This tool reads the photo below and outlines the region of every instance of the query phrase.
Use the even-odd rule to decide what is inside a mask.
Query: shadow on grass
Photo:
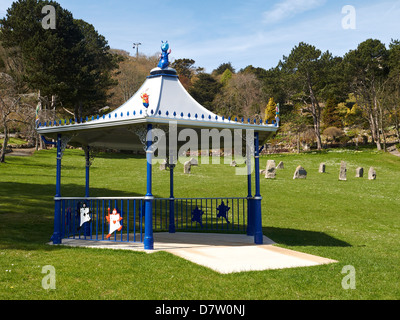
[[[55,248],[46,245],[50,240],[53,233],[54,221],[54,206],[55,184],[43,184],[12,182],[6,182],[1,184],[0,193],[0,218],[2,222],[0,230],[0,249],[39,250],[54,250]],[[98,197],[110,196],[117,197],[136,197],[145,195],[133,192],[129,192],[118,190],[112,190],[104,188],[91,188],[91,195]],[[85,186],[74,184],[62,184],[62,196],[82,197],[85,193]]]
[[[284,228],[267,227],[263,228],[263,234],[278,244],[286,245],[291,246],[309,246],[332,247],[351,247],[351,244],[348,243],[330,236],[322,232],[310,231]]]

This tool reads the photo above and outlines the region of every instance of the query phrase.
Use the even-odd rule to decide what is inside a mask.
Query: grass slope
[[[222,275],[167,253],[148,254],[131,252],[57,247],[47,245],[53,230],[53,197],[55,193],[55,150],[37,152],[30,158],[9,157],[6,164],[0,166],[0,300],[37,299],[130,299],[160,300],[193,299],[228,300],[249,299],[256,300],[279,299],[400,299],[399,279],[400,250],[399,245],[400,158],[368,150],[360,152],[346,150],[295,155],[276,155],[261,158],[261,168],[265,168],[268,159],[285,162],[285,169],[278,171],[276,180],[261,179],[264,234],[284,247],[337,260],[339,263],[324,266]],[[143,195],[145,191],[146,160],[138,156],[101,154],[96,157],[91,170],[91,195],[96,196],[132,196]],[[229,165],[201,165],[193,168],[191,176],[183,175],[183,165],[179,164],[175,176],[175,197],[247,196],[247,176],[237,176]],[[67,150],[63,159],[62,192],[64,196],[84,196],[85,171],[83,151]],[[169,197],[169,173],[159,171],[156,165],[153,171],[154,195],[158,197]],[[56,273],[56,290],[43,290],[42,285],[42,268],[47,265],[55,266]],[[356,269],[356,290],[342,289],[342,268],[350,264]],[[361,165],[367,173],[371,165],[377,169],[377,180],[355,179],[355,169]],[[346,161],[348,166],[348,182],[338,181],[340,160]],[[293,180],[293,173],[299,164],[309,172],[306,180]],[[327,174],[318,174],[319,162],[327,163]]]

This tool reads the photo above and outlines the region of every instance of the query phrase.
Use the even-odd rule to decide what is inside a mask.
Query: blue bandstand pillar
[[[152,124],[147,124],[147,146],[146,150],[147,166],[147,192],[145,198],[145,227],[144,250],[154,250],[153,222],[153,214],[152,210],[154,198],[152,192],[152,167],[153,151],[151,150],[152,142],[152,137],[151,132],[152,128]]]
[[[260,155],[259,140],[259,133],[255,131],[255,187],[254,208],[253,213],[254,211],[254,234],[255,244],[263,244],[262,220],[261,201],[262,199],[260,191],[260,172],[259,167],[260,169],[259,162]]]
[[[175,227],[175,214],[174,210],[175,206],[174,189],[174,172],[175,164],[171,163],[174,162],[172,156],[169,164],[170,172],[170,190],[169,209],[169,233],[174,233],[176,232]]]
[[[61,230],[61,174],[61,162],[62,158],[61,141],[61,136],[62,135],[58,134],[56,143],[57,149],[57,157],[56,180],[56,190],[55,201],[54,224],[54,232],[52,238],[53,244],[57,245],[62,243]]]
[[[90,147],[88,146],[85,150],[86,168],[85,188],[85,196],[87,199],[90,195],[89,187],[90,173]]]
[[[247,235],[250,236],[254,236],[254,202],[252,194],[252,177],[251,160],[251,156],[250,152],[248,152],[246,161],[247,169],[247,181],[248,185],[247,206]]]
[[[88,198],[90,197],[90,148],[88,145],[85,149],[86,171],[85,180],[85,197]],[[85,223],[84,226],[84,235],[86,236],[90,236],[91,234],[91,223]],[[87,202],[86,204],[89,208],[90,207],[90,203]]]

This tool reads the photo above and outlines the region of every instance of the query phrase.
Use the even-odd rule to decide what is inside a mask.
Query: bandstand
[[[259,160],[260,146],[279,128],[279,117],[271,123],[247,119],[227,118],[213,113],[196,102],[183,87],[175,70],[169,67],[168,58],[168,44],[164,43],[162,49],[163,53],[158,66],[152,70],[140,89],[125,104],[108,114],[84,119],[75,119],[43,123],[38,123],[37,130],[45,142],[57,146],[56,188],[54,218],[54,232],[51,239],[54,244],[61,244],[63,240],[69,238],[102,241],[143,242],[145,250],[154,250],[154,231],[164,231],[174,233],[180,231],[241,232],[253,237],[256,244],[263,243]],[[245,197],[211,198],[174,198],[174,168],[179,158],[178,149],[184,143],[177,138],[189,129],[199,137],[204,132],[231,132],[233,137],[239,133],[246,132],[241,138],[247,142],[247,172],[243,180],[247,193]],[[89,176],[93,151],[98,149],[107,149],[131,151],[145,151],[147,160],[147,190],[143,197],[96,197],[90,194]],[[62,197],[61,169],[63,154],[67,145],[83,148],[86,156],[86,191],[83,197]],[[160,155],[160,142],[163,142],[170,175],[170,197],[165,199],[155,198],[152,192],[152,172],[156,149]],[[204,151],[204,141],[197,141],[198,150]],[[252,183],[253,171],[255,190],[253,196]],[[120,228],[108,229],[113,223]]]

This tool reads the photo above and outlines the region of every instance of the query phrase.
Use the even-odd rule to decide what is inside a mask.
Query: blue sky
[[[302,41],[311,44],[324,51],[329,50],[335,55],[341,56],[368,38],[376,38],[388,45],[391,39],[400,39],[400,0],[375,1],[367,0],[245,0],[162,0],[133,1],[113,0],[58,0],[62,7],[72,12],[75,18],[82,19],[94,25],[98,32],[105,36],[112,48],[122,49],[134,54],[132,46],[133,42],[141,42],[140,51],[151,56],[160,50],[161,40],[168,40],[172,50],[171,59],[190,58],[196,60],[196,66],[203,67],[210,72],[224,62],[231,62],[237,70],[250,65],[267,69],[276,66],[283,55],[288,55],[293,47]],[[346,15],[342,13],[342,9],[346,4],[355,7],[356,29],[344,29],[341,22]],[[0,0],[0,16],[4,15],[13,0]]]

